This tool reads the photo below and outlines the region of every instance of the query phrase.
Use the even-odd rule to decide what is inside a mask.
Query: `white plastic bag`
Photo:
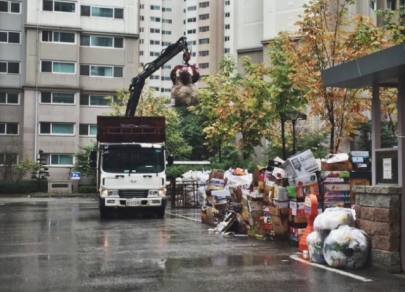
[[[327,263],[326,262],[323,253],[323,248],[325,236],[320,232],[315,231],[308,234],[308,235],[306,239],[308,247],[310,259],[311,263],[312,262],[323,264]]]
[[[360,269],[364,267],[368,259],[370,247],[370,239],[364,231],[344,224],[337,229],[331,231],[324,241],[323,253],[325,260],[329,266],[337,268]]]
[[[327,230],[333,230],[337,228],[342,225],[349,225],[354,222],[355,218],[355,210],[348,208],[328,208],[322,213],[317,216],[314,221],[314,228],[316,231]]]

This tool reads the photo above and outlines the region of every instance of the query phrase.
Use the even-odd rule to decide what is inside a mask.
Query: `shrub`
[[[96,185],[79,185],[78,192],[81,193],[97,193],[97,190]]]
[[[0,180],[0,193],[3,194],[9,194],[28,193],[43,192],[47,192],[48,186],[48,182],[45,180],[41,180],[39,183],[39,190],[38,187],[38,181],[30,180],[23,180],[16,183],[7,182],[2,180],[1,182]]]

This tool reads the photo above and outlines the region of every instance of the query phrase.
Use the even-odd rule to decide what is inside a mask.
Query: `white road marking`
[[[298,255],[290,255],[290,258],[307,264],[333,272],[346,276],[356,279],[360,281],[367,282],[372,282],[373,280],[360,276],[356,275],[340,270],[329,267],[319,264],[315,263],[299,258]]]
[[[201,222],[201,220],[190,217],[188,217],[181,215],[166,211],[165,213],[171,215],[175,216],[189,220],[197,222]]]

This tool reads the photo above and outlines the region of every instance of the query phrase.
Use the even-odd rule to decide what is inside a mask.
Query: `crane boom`
[[[179,53],[183,51],[188,52],[187,38],[182,35],[177,42],[172,44],[162,51],[161,55],[155,60],[145,65],[142,72],[131,80],[131,84],[129,88],[130,94],[126,109],[125,116],[130,117],[134,116],[138,105],[142,90],[145,84],[145,80],[149,77],[155,72]]]

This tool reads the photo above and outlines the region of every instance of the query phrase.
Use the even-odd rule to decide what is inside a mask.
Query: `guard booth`
[[[372,185],[352,187],[356,195],[357,221],[358,228],[362,229],[370,235],[372,243],[371,264],[375,267],[381,268],[390,272],[400,272],[405,270],[405,169],[405,89],[405,45],[404,43],[322,71],[323,82],[326,87],[353,88],[372,87],[372,109],[371,113],[372,121]],[[398,89],[397,108],[397,121],[398,144],[397,148],[381,149],[381,121],[379,87],[389,87]]]
[[[167,194],[170,198],[171,208],[197,208],[201,207],[201,201],[199,188],[207,186],[205,182],[194,180],[183,180],[182,178],[170,176],[167,176]],[[172,165],[178,165],[201,166],[202,168],[205,166],[210,167],[210,161],[174,161]]]

